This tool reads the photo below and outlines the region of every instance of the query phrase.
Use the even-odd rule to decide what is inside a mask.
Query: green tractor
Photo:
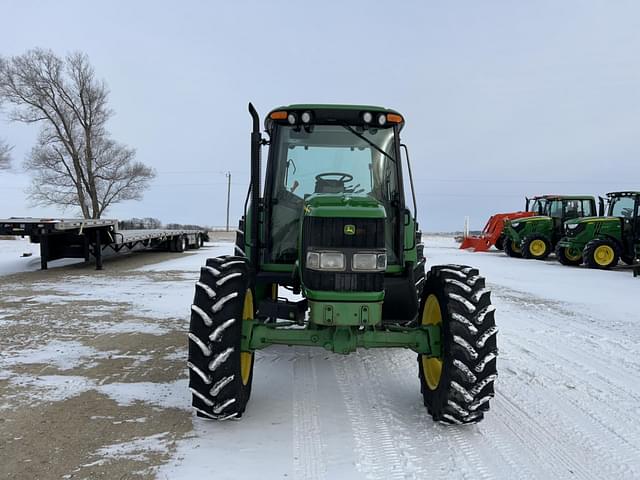
[[[608,205],[607,216],[579,218],[566,222],[564,236],[557,244],[556,253],[558,260],[565,265],[579,265],[584,262],[589,268],[607,269],[617,265],[619,259],[630,265],[640,256],[640,192],[614,192],[607,194]],[[601,216],[604,212],[604,202],[601,200]]]
[[[564,233],[563,226],[564,222],[572,219],[596,215],[596,205],[595,198],[591,196],[546,195],[535,198],[534,207],[539,214],[531,217],[505,221],[504,230],[504,252],[511,257],[544,260],[552,252]]]
[[[345,105],[294,105],[273,109],[265,119],[266,138],[262,137],[257,111],[249,104],[254,127],[251,136],[251,183],[236,240],[235,255],[208,259],[196,284],[189,334],[189,386],[197,416],[222,420],[242,416],[251,393],[255,352],[271,345],[319,347],[338,354],[348,354],[360,348],[406,348],[418,353],[417,370],[424,403],[434,420],[450,424],[474,424],[482,419],[494,394],[497,349],[494,311],[484,279],[473,267],[458,265],[435,266],[425,275],[422,239],[416,220],[415,198],[407,147],[399,142],[404,119],[398,112],[380,107]],[[269,146],[264,185],[261,181],[261,146]],[[411,187],[412,210],[405,205],[407,182]],[[291,291],[287,299],[279,295],[282,290]]]

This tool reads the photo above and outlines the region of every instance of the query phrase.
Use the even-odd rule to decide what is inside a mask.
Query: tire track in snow
[[[367,375],[358,358],[335,357],[331,357],[338,386],[343,398],[346,411],[350,421],[358,458],[356,466],[368,479],[400,479],[415,478],[406,474],[404,470],[406,463],[404,457],[391,432],[389,422],[379,407],[380,399],[367,380]]]
[[[326,478],[327,466],[325,460],[319,417],[318,398],[318,382],[315,362],[310,352],[300,353],[294,358],[293,373],[293,468],[293,475],[295,480],[322,480]]]
[[[552,476],[546,478],[556,478],[591,479],[596,478],[588,468],[570,455],[566,453],[566,446],[563,442],[558,440],[554,432],[549,431],[548,426],[538,422],[536,418],[526,413],[520,406],[498,391],[494,400],[496,404],[496,415],[513,434],[520,439],[523,446],[529,448],[532,455],[539,459],[539,465],[550,468],[553,472]]]
[[[471,479],[487,479],[491,478],[480,459],[464,437],[469,431],[466,427],[446,426],[435,423],[423,404],[420,392],[415,354],[402,351],[385,349],[364,353],[363,358],[367,373],[376,378],[375,382],[386,401],[387,411],[393,420],[392,424],[405,440],[402,446],[405,454],[411,454],[418,468],[420,475],[413,478],[424,478],[433,477],[433,470],[441,471],[445,478],[456,475]],[[389,383],[390,378],[401,383],[401,391],[415,391],[415,409],[408,412],[402,403],[400,409],[396,406],[398,402],[392,396],[393,386]],[[463,452],[463,457],[451,454],[455,452]],[[445,450],[449,453],[449,458],[442,455]]]
[[[640,454],[640,445],[637,430],[637,421],[627,411],[611,408],[610,404],[616,405],[620,397],[616,395],[609,397],[598,395],[601,390],[594,389],[592,383],[593,377],[586,375],[579,382],[591,386],[585,399],[579,399],[561,390],[554,390],[554,395],[560,395],[562,401],[570,404],[572,408],[564,414],[557,409],[562,405],[558,402],[544,402],[545,416],[564,429],[580,437],[573,442],[580,442],[581,448],[587,447],[594,451],[606,451],[610,460],[606,462],[595,462],[594,467],[605,468],[607,478],[636,478],[638,472],[630,466],[637,464]],[[557,363],[546,359],[553,358],[554,353],[545,349],[542,345],[535,345],[536,351],[541,353],[539,358],[527,348],[534,342],[528,337],[526,347],[521,344],[518,346],[535,361],[526,364],[540,364],[545,367],[546,376],[536,372],[538,377],[558,385],[568,378],[578,382],[575,376],[580,367],[567,371],[562,365],[572,364],[571,360],[560,356],[562,360]],[[567,416],[576,416],[579,411],[591,420],[591,425],[585,424],[584,417],[580,417],[576,423],[571,423]],[[526,384],[517,373],[510,378],[510,386],[518,382]],[[592,409],[588,406],[589,401],[597,401],[597,410]],[[618,424],[618,429],[612,426],[609,419],[615,419]],[[541,408],[541,403],[537,402],[532,408]],[[587,431],[590,427],[597,429],[595,433]],[[582,372],[587,369],[583,365]],[[636,426],[630,429],[630,424]],[[520,344],[516,339],[516,345]]]
[[[520,480],[540,478],[527,467],[530,457],[524,457],[511,446],[513,438],[502,438],[501,434],[509,431],[495,432],[495,421],[488,425],[486,420],[475,426],[444,426],[433,422],[427,410],[422,404],[422,398],[420,393],[415,354],[406,352],[388,350],[375,352],[382,354],[384,358],[377,359],[378,366],[383,363],[389,371],[384,373],[395,379],[400,379],[409,391],[416,389],[417,411],[408,423],[406,413],[399,412],[395,409],[397,424],[403,424],[412,435],[414,453],[422,458],[425,464],[425,469],[432,478],[434,469],[443,472],[444,478],[460,475],[468,479],[487,478],[495,478],[495,472],[499,471],[501,476],[506,476],[505,465],[509,468],[508,477]],[[424,454],[425,447],[436,453],[433,459]],[[368,366],[368,371],[374,371],[376,364]],[[455,452],[462,452],[463,456],[456,455]],[[450,457],[442,456],[445,451]],[[490,411],[487,416],[493,416]],[[427,444],[424,439],[430,440]]]

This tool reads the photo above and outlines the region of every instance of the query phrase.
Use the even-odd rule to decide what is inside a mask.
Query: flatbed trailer
[[[10,218],[0,220],[0,235],[28,236],[31,242],[40,244],[41,268],[46,271],[49,261],[65,258],[83,258],[88,262],[93,256],[97,271],[102,269],[103,252],[110,251],[117,253],[146,249],[157,249],[175,252],[180,252],[190,248],[200,248],[208,238],[207,231],[197,230],[175,229],[118,230],[118,221],[114,219],[64,219]]]

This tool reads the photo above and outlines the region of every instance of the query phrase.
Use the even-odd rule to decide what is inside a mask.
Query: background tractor
[[[460,245],[460,249],[472,249],[477,252],[481,252],[488,251],[491,246],[495,246],[497,250],[503,250],[504,246],[504,237],[503,230],[505,220],[514,220],[529,217],[540,214],[543,210],[545,200],[544,197],[533,197],[534,198],[526,198],[525,210],[516,212],[500,213],[491,216],[479,236],[468,235],[464,237]]]
[[[370,106],[330,105],[293,105],[272,110],[265,119],[266,139],[261,135],[258,113],[249,105],[254,127],[251,136],[251,179],[245,211],[238,230],[235,255],[209,259],[202,268],[193,301],[189,337],[190,388],[197,415],[215,420],[242,416],[251,393],[255,351],[273,345],[294,345],[318,347],[343,355],[361,348],[400,347],[418,353],[418,375],[425,406],[435,420],[455,424],[470,424],[481,420],[494,393],[497,349],[494,311],[485,282],[475,268],[458,265],[435,266],[425,275],[423,250],[418,224],[408,151],[399,141],[404,118],[394,110]],[[262,189],[260,152],[263,145],[269,145],[264,185]],[[409,185],[413,208],[407,209],[405,185]],[[285,289],[291,293],[285,299],[279,294]]]
[[[539,215],[521,219],[505,221],[504,230],[504,250],[507,256],[543,260],[552,252],[564,233],[563,226],[566,220],[596,215],[596,205],[595,198],[591,196],[546,195],[539,198],[541,207]]]
[[[607,216],[581,218],[569,221],[565,223],[564,237],[558,242],[556,253],[559,261],[566,265],[579,265],[584,262],[590,268],[608,269],[616,265],[620,259],[629,264],[633,264],[636,258],[640,257],[640,192],[615,192],[607,194],[608,203]]]

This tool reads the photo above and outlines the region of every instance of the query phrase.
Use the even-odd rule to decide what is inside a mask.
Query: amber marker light
[[[388,113],[387,116],[387,121],[390,123],[402,123],[403,121],[403,119],[401,115],[390,113]]]
[[[275,111],[270,114],[270,118],[273,120],[286,120],[287,118],[287,112],[285,111]]]

